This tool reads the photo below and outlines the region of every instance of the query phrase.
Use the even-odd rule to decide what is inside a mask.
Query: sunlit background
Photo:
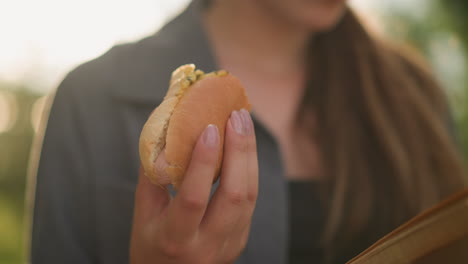
[[[153,33],[188,4],[189,0],[92,0],[70,1],[48,0],[16,0],[0,2],[0,263],[21,263],[23,259],[23,213],[25,180],[29,151],[34,133],[37,129],[47,93],[56,88],[67,72],[81,63],[98,56],[117,43],[132,41]],[[467,58],[465,54],[468,48],[468,5],[466,0],[352,0],[351,4],[357,9],[370,28],[389,35],[393,39],[413,46],[421,51],[427,58],[441,82],[445,85],[450,98],[457,123],[460,140],[465,153],[468,153],[468,111]]]

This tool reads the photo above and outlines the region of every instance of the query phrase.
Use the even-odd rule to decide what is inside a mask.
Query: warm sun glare
[[[61,79],[66,72],[79,63],[99,55],[116,43],[135,40],[147,34],[151,33],[158,28],[184,5],[188,3],[188,0],[103,0],[95,1],[91,0],[71,1],[47,0],[36,1],[26,0],[14,0],[2,5],[2,14],[0,18],[0,79],[12,82],[20,81],[42,87],[31,87],[35,89],[50,90]]]
[[[97,1],[91,0],[71,1],[49,0],[34,1],[28,0],[17,0],[4,3],[2,13],[0,17],[0,80],[25,83],[33,89],[43,92],[53,89],[69,70],[80,63],[97,56],[104,52],[116,43],[135,40],[153,32],[185,6],[191,0],[101,0]],[[373,5],[371,0],[354,0],[350,2],[365,12],[371,12]]]

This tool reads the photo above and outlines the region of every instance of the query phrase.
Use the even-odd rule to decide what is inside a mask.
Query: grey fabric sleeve
[[[86,137],[83,133],[82,120],[83,107],[79,106],[80,98],[75,93],[79,90],[78,83],[73,76],[69,75],[58,88],[52,104],[40,154],[35,181],[34,196],[31,227],[32,231],[30,244],[29,261],[34,264],[46,263],[50,264],[57,263],[76,263],[85,264],[94,262],[94,217],[95,213],[92,201],[94,197],[94,187],[87,153],[88,149]]]

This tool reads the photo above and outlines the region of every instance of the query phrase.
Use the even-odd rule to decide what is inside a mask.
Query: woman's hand
[[[222,263],[232,263],[240,254],[244,248],[248,239],[251,220],[257,198],[258,188],[258,169],[255,137],[252,120],[246,110],[233,112],[226,126],[223,164],[221,174],[219,187],[210,201],[209,197],[218,157],[219,136],[217,128],[211,125],[207,127],[199,139],[194,149],[191,162],[176,197],[172,199],[166,190],[151,184],[140,169],[139,183],[136,190],[134,214],[130,250],[130,263],[134,264],[199,263],[207,264]]]

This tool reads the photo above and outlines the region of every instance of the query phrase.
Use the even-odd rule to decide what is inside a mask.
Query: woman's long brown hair
[[[326,218],[323,237],[323,243],[328,261],[340,261],[344,263],[384,235],[424,209],[434,204],[463,186],[463,167],[450,130],[450,117],[444,92],[421,61],[370,34],[349,9],[338,25],[330,31],[315,35],[310,44],[307,61],[309,81],[297,115],[297,124],[304,135],[318,144],[322,157],[324,170],[323,195],[326,211]]]

